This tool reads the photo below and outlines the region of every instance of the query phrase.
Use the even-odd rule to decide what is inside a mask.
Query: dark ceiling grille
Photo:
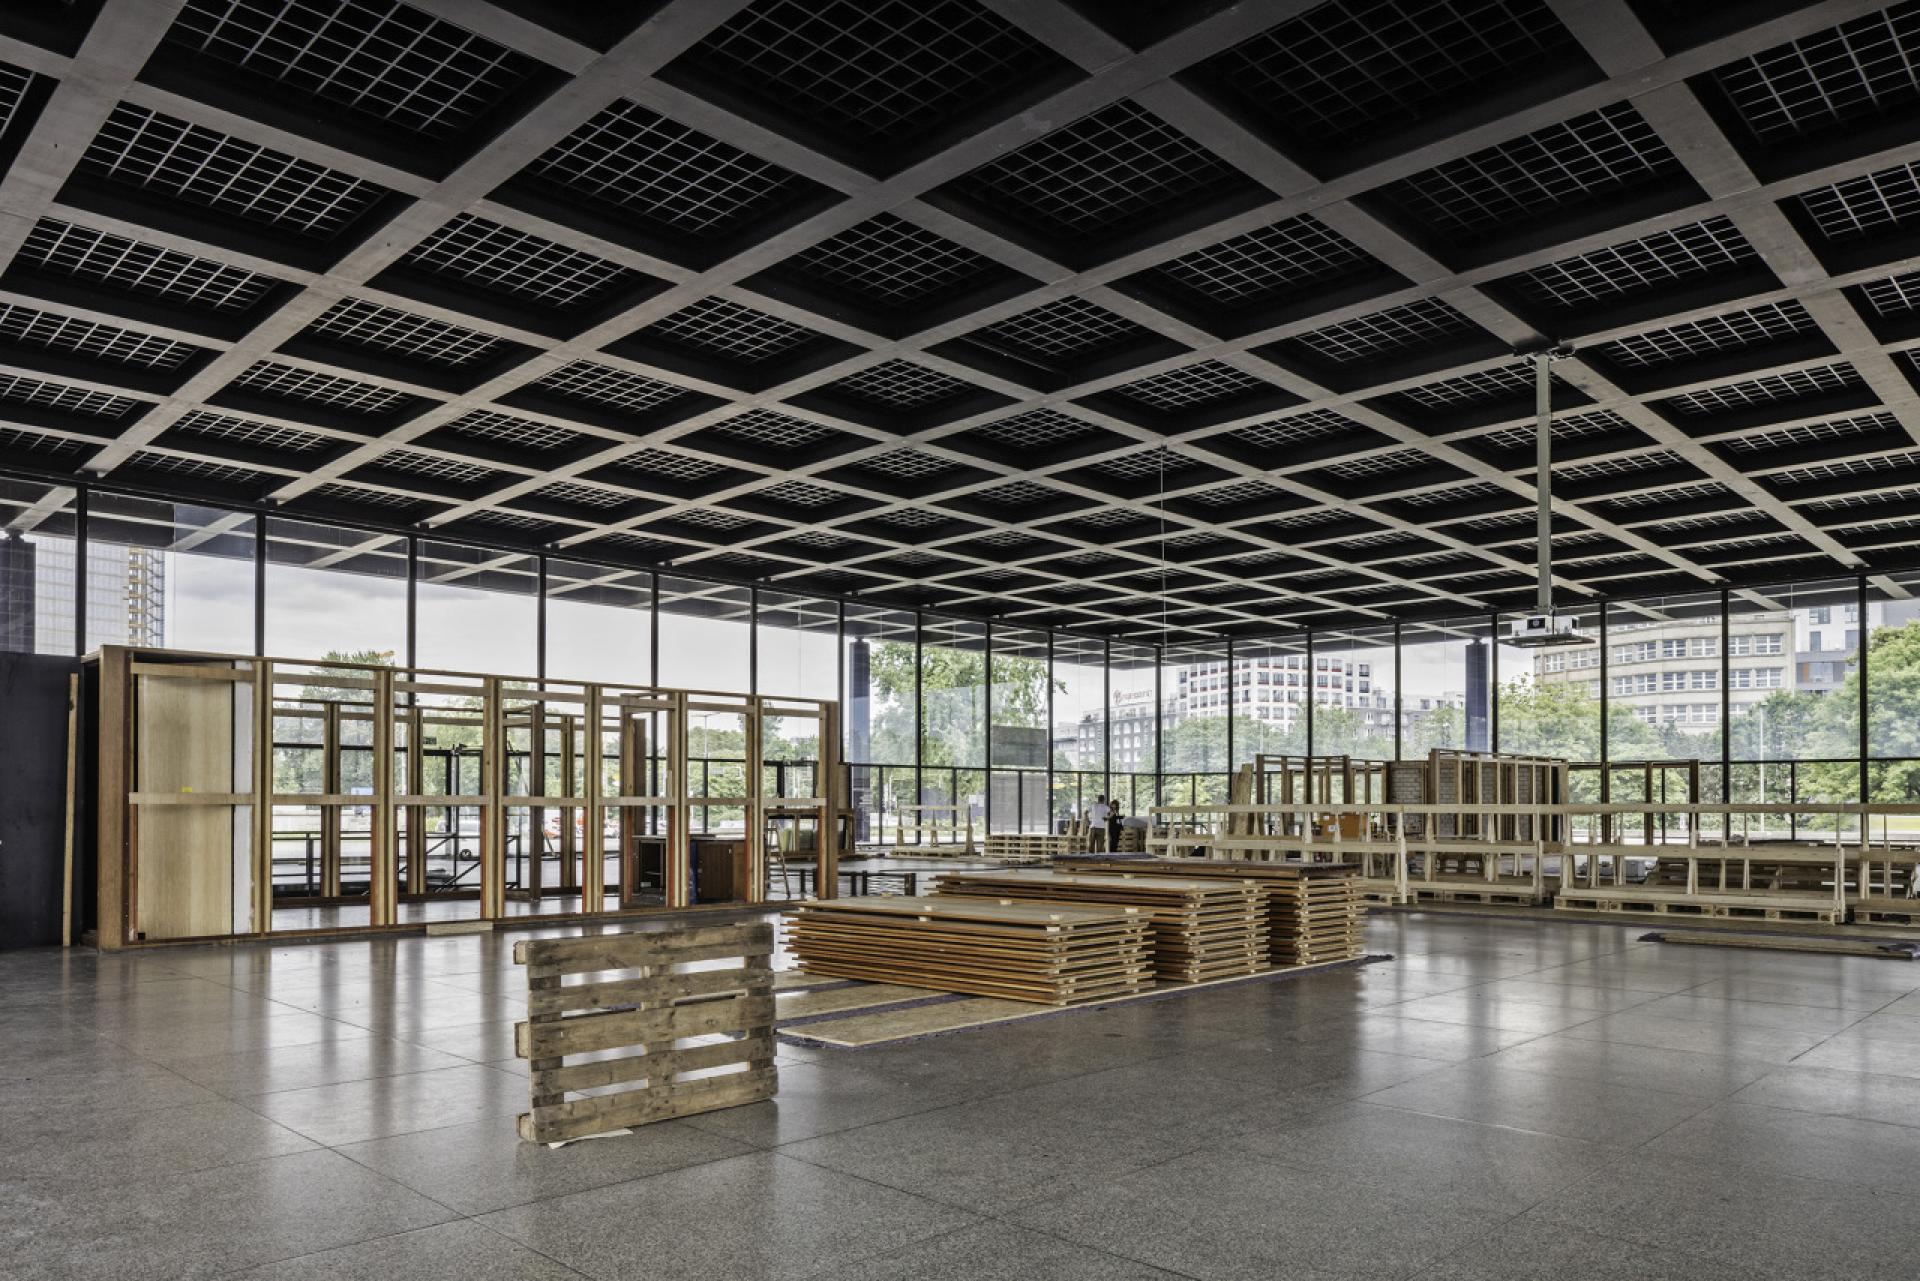
[[[1446,233],[1469,237],[1486,235],[1608,194],[1653,181],[1680,168],[1668,146],[1632,106],[1621,103],[1464,156],[1390,185],[1384,195],[1420,222]]]
[[[1234,308],[1265,302],[1309,284],[1324,282],[1369,269],[1374,264],[1357,246],[1311,217],[1301,216],[1197,250],[1152,269],[1147,276],[1224,308]]]
[[[1649,368],[1717,353],[1734,351],[1792,337],[1816,329],[1816,323],[1799,302],[1788,301],[1702,319],[1644,333],[1605,344],[1598,349],[1609,361],[1630,367]]]
[[[1829,240],[1845,241],[1895,228],[1909,226],[1920,213],[1920,161],[1868,174],[1803,194],[1798,199],[1819,232]]]
[[[469,283],[562,310],[590,304],[636,280],[639,274],[603,259],[464,212],[409,252],[404,261],[418,269],[465,279]]]
[[[531,387],[547,394],[633,412],[649,410],[676,399],[685,394],[680,388],[637,374],[587,361],[578,361],[538,379]]]
[[[112,364],[170,371],[180,366],[202,349],[154,335],[136,332],[85,319],[41,311],[9,303],[0,303],[0,342],[22,344]]]
[[[1485,337],[1485,332],[1452,306],[1437,299],[1426,299],[1307,333],[1290,341],[1324,360],[1344,365],[1446,344],[1476,336]]]
[[[785,261],[782,269],[886,308],[901,308],[952,296],[1007,273],[987,257],[892,215],[881,215],[827,239]]]
[[[786,595],[858,591],[864,609],[977,615],[1177,646],[1528,607],[1533,367],[1504,353],[1563,340],[1575,349],[1553,383],[1564,494],[1555,535],[1565,599],[1734,586],[1767,572],[1900,572],[1920,563],[1920,542],[1897,524],[1920,467],[1905,420],[1920,376],[1919,170],[1902,127],[1920,118],[1909,54],[1916,6],[1622,3],[1614,17],[1655,37],[1631,81],[1604,79],[1612,23],[1564,0],[1315,0],[1299,5],[1164,4],[1143,23],[1109,5],[963,0],[766,0],[564,9],[541,0],[184,0],[135,88],[114,106],[116,29],[41,52],[8,20],[17,67],[0,66],[0,155],[18,154],[0,321],[0,450],[36,476],[95,468],[188,495],[273,496],[288,520],[344,515],[384,528],[347,548],[432,518],[459,536],[704,574],[736,573]],[[1710,110],[1636,114],[1643,95],[1684,82]],[[689,607],[745,613],[740,585],[697,589]],[[1692,178],[1746,163],[1760,179],[1716,195]],[[93,102],[106,126],[73,138],[74,110]],[[98,5],[65,6],[76,33]]]
[[[641,331],[648,337],[731,360],[756,363],[782,356],[817,342],[819,338],[809,329],[723,299],[708,297],[657,322]]]
[[[1016,218],[1056,237],[1112,234],[1144,222],[1164,219],[1169,204],[1203,200],[1250,187],[1249,179],[1177,130],[1130,102],[1120,102],[1056,131],[957,180],[952,189],[985,207]]]
[[[530,59],[410,7],[387,0],[189,0],[168,35],[168,43],[254,72],[287,89],[325,99],[431,138],[460,132],[528,77],[535,65]]]
[[[133,106],[118,106],[80,163],[81,168],[102,177],[323,239],[332,239],[364,213],[382,193],[382,188],[309,162]]]
[[[463,366],[479,360],[493,352],[500,341],[486,335],[361,300],[343,299],[314,321],[308,332],[354,346],[380,350],[445,366]]]
[[[33,228],[16,259],[43,270],[195,307],[219,311],[244,312],[259,302],[275,284],[272,279],[207,259],[142,244],[130,239],[53,219],[44,219]]]
[[[322,404],[354,414],[379,415],[392,413],[408,406],[415,398],[403,392],[271,361],[261,361],[249,368],[234,380],[234,385],[264,396]]]
[[[141,402],[123,396],[11,374],[0,374],[0,403],[31,406],[104,419],[121,419],[138,406]]]
[[[1564,309],[1655,288],[1670,282],[1714,274],[1760,260],[1758,254],[1729,219],[1715,218],[1548,264],[1510,278],[1510,283],[1526,296]]]
[[[947,125],[1049,70],[1057,61],[1037,41],[972,0],[808,0],[763,0],[746,8],[683,56],[681,63],[767,100],[805,120],[873,142],[902,143]]]
[[[1882,115],[1920,100],[1920,2],[1896,5],[1718,69],[1716,80],[1749,130],[1762,142],[1771,142],[1813,133],[1866,116]]]
[[[614,206],[623,213],[697,241],[735,231],[803,192],[810,185],[792,173],[627,101],[608,107],[535,162],[529,171],[571,196],[582,196]]]
[[[1365,140],[1420,122],[1424,117],[1550,64],[1578,54],[1571,36],[1543,0],[1336,0],[1324,3],[1202,64],[1200,70],[1263,116],[1280,122],[1287,133],[1329,145]]]

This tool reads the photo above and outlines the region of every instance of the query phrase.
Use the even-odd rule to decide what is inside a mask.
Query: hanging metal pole
[[[1543,351],[1535,354],[1536,430],[1536,475],[1537,503],[1536,524],[1538,577],[1536,613],[1546,616],[1552,612],[1551,491],[1551,352]]]

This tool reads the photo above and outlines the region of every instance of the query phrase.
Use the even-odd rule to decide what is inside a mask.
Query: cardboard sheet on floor
[[[908,1001],[922,1001],[932,994],[928,989],[897,985],[850,981],[829,987],[776,993],[775,1016],[777,1025],[829,1013],[865,1009]]]
[[[783,1002],[776,1017],[776,1039],[795,1046],[849,1049],[874,1047],[1002,1023],[1039,1018],[1062,1017],[1114,1005],[1154,999],[1177,999],[1181,994],[1234,984],[1267,982],[1391,958],[1375,956],[1272,969],[1253,976],[1242,975],[1197,983],[1172,983],[1086,1005],[1057,1007],[997,998],[963,996],[886,984],[859,984],[858,988],[873,989],[885,997],[879,1008],[857,1009],[850,1005],[845,1016],[810,1018],[796,1024],[788,1021]],[[917,992],[917,1001],[901,1002],[898,992]]]

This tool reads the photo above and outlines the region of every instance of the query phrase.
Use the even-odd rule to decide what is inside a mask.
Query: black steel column
[[[1401,648],[1402,642],[1402,630],[1400,622],[1396,620],[1393,625],[1393,675],[1394,681],[1393,696],[1393,760],[1401,759],[1402,748],[1403,698],[1402,694],[1403,672]]]
[[[265,581],[268,559],[267,516],[254,516],[253,561],[253,596],[254,608],[253,631],[254,655],[266,655],[266,588]]]
[[[547,603],[548,587],[548,557],[540,553],[536,558],[537,607],[536,618],[536,675],[543,688],[547,675],[548,617]]]
[[[1720,639],[1721,661],[1721,758],[1722,772],[1720,796],[1723,804],[1731,804],[1731,652],[1730,609],[1731,597],[1729,589],[1723,587],[1720,592],[1721,634]]]
[[[1868,620],[1868,583],[1863,574],[1857,581],[1857,641],[1858,705],[1859,799],[1862,804],[1868,803],[1871,797],[1869,777],[1870,761],[1868,644],[1870,639]],[[1867,837],[1867,820],[1863,815],[1861,837],[1863,845]]]
[[[74,656],[83,656],[87,653],[88,611],[88,563],[90,495],[87,486],[80,486],[75,489],[74,579]]]
[[[411,669],[417,667],[417,592],[419,561],[419,538],[409,534],[406,538],[406,666]]]

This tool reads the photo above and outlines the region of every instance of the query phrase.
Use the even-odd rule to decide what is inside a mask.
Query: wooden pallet
[[[1780,935],[1738,934],[1720,930],[1708,931],[1668,930],[1641,936],[1639,941],[1696,946],[1706,946],[1890,959],[1909,962],[1920,959],[1920,942],[1881,942],[1869,939],[1847,939],[1823,937],[1804,938]]]
[[[558,1142],[766,1099],[776,1093],[771,925],[753,924],[517,941],[513,959],[527,967],[529,1019],[516,1025],[516,1053],[530,1062],[531,1111],[519,1117],[519,1135],[528,1142]]]
[[[1413,896],[1417,901],[1454,902],[1532,906],[1542,905],[1551,895],[1526,888],[1503,889],[1497,886],[1474,887],[1415,883],[1412,888]]]
[[[1216,878],[1187,879],[1129,873],[1089,875],[1046,871],[994,873],[947,873],[938,878],[936,894],[1006,901],[1135,906],[1152,920],[1154,972],[1157,979],[1188,983],[1257,972],[1268,967],[1268,927],[1265,895],[1257,881]]]
[[[990,834],[984,840],[983,857],[989,861],[1005,861],[1029,863],[1043,862],[1057,856],[1085,855],[1089,848],[1089,839],[1086,835],[1025,834]]]
[[[1827,899],[1804,896],[1750,894],[1684,894],[1657,889],[1629,887],[1575,888],[1561,888],[1555,895],[1555,910],[1586,911],[1625,914],[1667,915],[1830,924],[1841,924],[1845,911]]]
[[[1073,906],[990,902],[960,897],[924,898],[869,896],[802,903],[786,911],[787,944],[802,968],[812,973],[1057,1005],[1097,1000],[1142,990],[1153,978],[1148,918],[1137,909],[1119,906]]]
[[[1876,896],[1856,899],[1853,906],[1853,916],[1855,921],[1862,924],[1876,924],[1912,926],[1920,926],[1920,899]]]

